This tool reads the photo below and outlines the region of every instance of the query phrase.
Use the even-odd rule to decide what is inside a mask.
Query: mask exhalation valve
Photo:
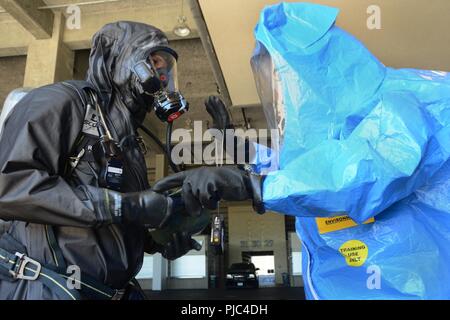
[[[173,92],[162,91],[157,95],[155,97],[154,105],[155,113],[160,120],[168,123],[172,122],[178,118],[184,113],[188,111],[189,107],[188,103],[179,91]]]

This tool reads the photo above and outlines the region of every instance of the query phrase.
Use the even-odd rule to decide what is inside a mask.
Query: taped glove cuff
[[[122,223],[122,194],[118,192],[113,191],[106,189],[101,189],[101,192],[99,204],[99,208],[102,214],[107,217],[110,222],[114,224]]]
[[[265,176],[256,174],[254,173],[248,173],[249,177],[249,185],[251,189],[252,194],[253,206],[254,210],[259,214],[264,214],[265,212],[265,208],[263,203],[262,190],[262,186]]]
[[[112,223],[130,223],[142,225],[151,228],[160,228],[165,226],[171,215],[172,211],[172,206],[173,200],[169,197],[163,195],[152,191],[147,191],[131,193],[123,193],[112,191],[104,188],[103,197],[101,207],[103,214],[109,216]]]

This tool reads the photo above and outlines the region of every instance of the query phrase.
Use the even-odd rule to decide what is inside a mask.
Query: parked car
[[[255,267],[253,263],[235,263],[230,266],[227,273],[226,278],[226,288],[259,288],[259,281],[258,277],[257,272],[260,269]]]

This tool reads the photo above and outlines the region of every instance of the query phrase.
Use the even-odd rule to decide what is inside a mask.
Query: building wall
[[[290,286],[298,287],[299,286],[304,286],[303,277],[303,272],[306,270],[302,270],[301,274],[299,274],[298,270],[294,270],[294,264],[302,266],[301,265],[303,251],[302,253],[302,245],[299,237],[296,232],[288,232],[288,264],[289,262],[288,268],[290,276]],[[294,255],[293,252],[297,252],[297,255]],[[294,262],[293,259],[299,259]],[[298,252],[300,255],[299,257]]]
[[[85,79],[89,64],[89,55],[90,51],[91,50],[88,49],[84,50],[79,50],[75,51],[74,65],[73,78],[76,80],[83,80]]]
[[[26,60],[26,56],[17,56],[13,57],[6,57],[0,58],[0,109],[2,108],[5,100],[9,92],[15,89],[23,86],[24,77]]]
[[[237,206],[233,205],[228,208],[228,249],[229,264],[242,262],[242,251],[273,251],[275,260],[275,268],[276,284],[283,284],[282,273],[288,273],[285,223],[284,215],[268,212],[263,215],[259,215],[254,212],[251,206]]]
[[[170,46],[179,54],[178,65],[178,71],[179,89],[186,98],[190,105],[190,111],[175,122],[175,128],[180,127],[186,127],[193,121],[199,119],[209,119],[205,112],[204,100],[211,95],[217,94],[217,87],[213,72],[200,39],[192,39],[190,40],[181,40],[171,41]]]

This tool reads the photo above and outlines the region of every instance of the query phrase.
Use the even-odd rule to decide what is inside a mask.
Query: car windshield
[[[235,263],[237,264],[232,264],[230,268],[230,271],[234,271],[234,272],[238,271],[242,271],[249,272],[254,271],[255,268],[254,267],[252,264],[242,263]]]

